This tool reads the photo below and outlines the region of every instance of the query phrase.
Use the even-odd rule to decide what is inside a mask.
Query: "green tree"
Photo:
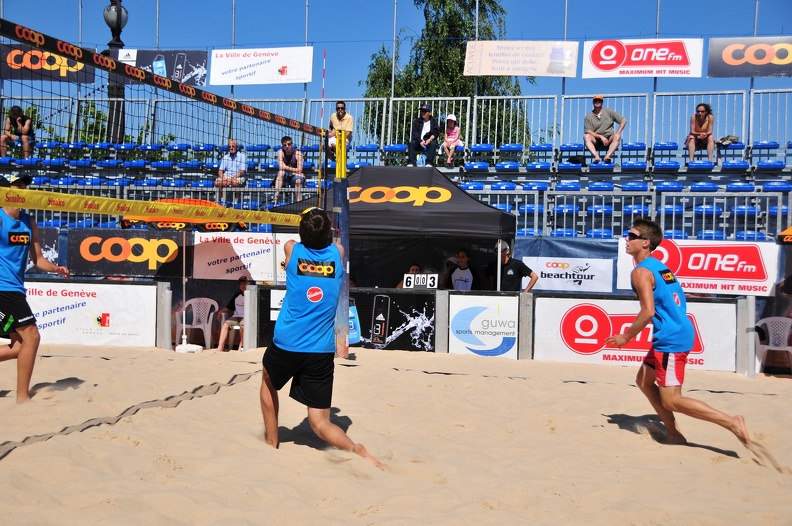
[[[418,39],[411,39],[411,49],[409,59],[405,65],[398,67],[395,76],[394,96],[399,97],[425,97],[432,96],[455,97],[471,97],[477,92],[479,96],[520,95],[520,86],[515,77],[505,76],[479,76],[476,90],[476,77],[463,75],[467,42],[475,38],[476,0],[414,0],[415,5],[424,12],[425,25]],[[364,97],[391,97],[391,54],[384,44],[381,49],[373,55],[366,80],[360,82],[366,86]],[[479,40],[501,40],[505,34],[506,12],[498,0],[479,0]],[[396,45],[396,62],[399,63],[399,48],[407,39],[401,37],[406,33],[402,30]]]

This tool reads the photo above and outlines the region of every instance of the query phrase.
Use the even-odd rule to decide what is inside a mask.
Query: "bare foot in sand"
[[[381,464],[376,458],[369,454],[364,445],[358,443],[353,446],[353,452],[375,465],[378,469],[383,470],[383,466]]]
[[[751,444],[751,439],[746,427],[744,417],[737,415],[732,418],[732,423],[728,430],[734,433],[737,438],[746,446]]]
[[[688,443],[685,437],[681,433],[677,432],[672,432],[674,433],[669,432],[665,440],[665,444],[672,445],[685,445]]]

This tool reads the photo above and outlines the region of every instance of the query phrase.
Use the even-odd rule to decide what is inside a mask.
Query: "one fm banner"
[[[252,85],[269,84],[302,83],[312,82],[313,47],[302,47],[273,48],[261,49],[217,49],[212,51],[212,56],[210,72],[210,85],[239,85],[248,84]]]
[[[613,260],[581,258],[553,257],[523,257],[522,261],[540,276],[533,289],[537,291],[582,292],[612,292]],[[524,278],[522,284],[523,288],[528,284],[529,278]]]
[[[577,75],[578,42],[538,41],[471,41],[467,43],[464,71],[464,76],[475,76],[486,75],[573,77]]]
[[[634,320],[640,308],[638,300],[593,300],[586,302],[576,299],[538,297],[535,304],[534,343],[534,359],[568,362],[627,365],[639,365],[650,348],[652,339],[652,327],[651,323],[635,338],[621,348],[609,348],[604,339],[611,335],[624,333]],[[694,343],[688,357],[688,367],[707,370],[736,371],[736,359],[737,313],[735,304],[687,303],[688,317],[693,324],[695,333]]]
[[[201,87],[206,85],[208,52],[199,50],[154,50],[122,49],[117,51],[117,57],[120,62],[134,66],[147,72],[191,86]],[[123,82],[130,82],[125,77],[117,76]]]
[[[750,296],[768,296],[772,294],[774,284],[784,278],[779,275],[779,246],[773,243],[729,242],[678,240],[665,239],[652,255],[667,265],[668,269],[672,271],[686,293],[696,293]],[[632,257],[625,252],[623,244],[627,241],[620,241],[617,265],[617,289],[630,289],[630,274],[635,265]]]
[[[740,38],[712,38],[709,43],[708,66],[707,77],[792,77],[792,37],[778,37]]]
[[[518,358],[518,328],[519,298],[515,296],[476,296],[457,294],[450,294],[449,299],[449,352],[457,354],[471,354],[490,357]]]
[[[156,335],[156,311],[157,287],[152,285],[130,285],[91,283],[76,283],[62,281],[58,282],[26,282],[28,301],[35,316],[41,335],[41,342],[47,344],[115,345],[122,346],[154,346]]]
[[[299,240],[296,234],[275,234],[242,232],[230,233],[205,233],[195,232],[194,237],[194,254],[193,277],[199,279],[215,279],[234,280],[241,276],[246,276],[256,281],[264,283],[285,282],[285,275],[281,263],[285,261],[283,246],[289,239]]]
[[[635,77],[701,77],[702,67],[703,39],[635,39],[633,40],[610,40],[588,41],[584,43],[582,78]]]

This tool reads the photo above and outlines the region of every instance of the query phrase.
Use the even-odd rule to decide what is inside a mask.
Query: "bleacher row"
[[[675,142],[658,142],[649,147],[643,142],[626,142],[622,144],[613,163],[592,163],[583,143],[565,143],[556,148],[551,143],[525,144],[473,144],[468,147],[457,147],[457,155],[462,158],[454,167],[438,166],[446,171],[452,171],[467,179],[475,179],[479,174],[527,175],[631,173],[643,174],[708,173],[718,172],[744,174],[792,172],[792,140],[783,147],[778,141],[756,141],[749,145],[739,142],[717,147],[717,157],[713,162],[698,158],[690,163],[686,161],[687,151]],[[92,144],[81,142],[65,143],[47,141],[36,143],[34,154],[30,158],[0,157],[0,166],[52,170],[72,169],[125,170],[160,172],[185,172],[194,176],[204,172],[216,172],[227,146],[210,144],[113,144],[106,142]],[[361,166],[380,165],[406,165],[407,144],[384,145],[366,144],[350,147],[348,167],[351,171]],[[281,145],[256,144],[239,147],[247,155],[248,172],[277,171],[276,153]],[[299,147],[305,157],[304,168],[307,172],[315,171],[319,160],[319,144],[308,144]],[[333,173],[336,167],[334,162],[328,162],[328,171]]]

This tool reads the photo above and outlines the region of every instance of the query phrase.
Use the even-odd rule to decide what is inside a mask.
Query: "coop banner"
[[[48,282],[26,282],[28,301],[35,316],[41,336],[41,343],[50,344],[106,345],[127,346],[154,346],[156,335],[156,311],[157,287],[150,285],[109,284],[97,283],[78,283],[62,281]]]
[[[69,233],[67,252],[69,269],[74,276],[134,277],[178,277],[183,275],[182,260],[184,248],[181,233],[159,231],[155,233],[137,230],[89,229],[72,229]]]
[[[709,42],[708,68],[707,77],[792,77],[792,37],[778,37],[738,38],[712,38]]]
[[[120,62],[134,66],[145,71],[186,85],[202,87],[206,85],[208,58],[208,52],[199,50],[156,50],[122,49],[114,52]],[[132,81],[118,75],[118,81],[126,83]]]
[[[633,77],[701,77],[702,71],[703,39],[649,39],[615,40],[588,41],[584,43],[583,68],[582,78]]]
[[[779,275],[779,246],[771,243],[731,242],[676,240],[665,239],[652,255],[667,265],[668,269],[672,271],[686,293],[719,294],[745,296],[770,296],[774,285],[784,277]],[[621,239],[617,263],[617,289],[630,289],[630,274],[634,266],[633,258],[628,255],[621,244],[627,242]]]
[[[577,72],[578,42],[542,41],[472,41],[467,43],[464,71],[465,76],[483,76],[488,75],[570,77],[575,77]]]
[[[25,45],[14,45],[0,44],[0,79],[29,80],[43,80],[61,82],[92,84],[94,80],[94,68],[86,66],[70,57]]]
[[[211,52],[210,85],[237,85],[248,84],[253,85],[268,84],[305,83],[312,82],[313,46],[301,47],[242,49],[216,49]]]
[[[650,322],[636,337],[621,348],[610,347],[604,342],[608,336],[624,333],[634,321],[640,307],[638,300],[612,300],[602,299],[582,300],[578,298],[554,298],[538,297],[535,304],[534,343],[534,358],[540,360],[639,366],[652,344],[653,328]],[[736,304],[696,303],[688,302],[688,317],[694,328],[694,342],[687,361],[689,368],[725,371],[736,371],[736,330],[737,323]]]

